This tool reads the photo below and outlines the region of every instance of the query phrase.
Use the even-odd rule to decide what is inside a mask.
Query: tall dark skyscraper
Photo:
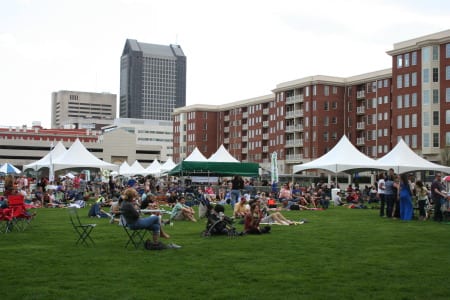
[[[186,57],[179,45],[168,45],[170,46],[142,43],[138,42],[137,40],[127,39],[125,45],[121,58],[120,89],[120,118],[132,118],[162,120],[172,120],[171,115],[174,108],[186,106]]]

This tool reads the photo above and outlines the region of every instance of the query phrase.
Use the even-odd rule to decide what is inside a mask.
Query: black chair
[[[94,246],[95,244],[93,240],[90,236],[91,232],[95,228],[97,224],[82,224],[79,217],[76,207],[68,207],[67,209],[68,211],[71,223],[74,229],[78,234],[79,237],[77,241],[76,240],[76,245],[81,244],[82,244],[89,247],[90,245]]]
[[[149,231],[146,229],[131,229],[127,224],[125,219],[121,214],[120,219],[120,223],[124,229],[128,237],[127,243],[125,245],[125,249],[126,247],[127,249],[130,244],[134,246],[136,250],[137,249],[141,247],[144,247],[144,240],[146,236]]]

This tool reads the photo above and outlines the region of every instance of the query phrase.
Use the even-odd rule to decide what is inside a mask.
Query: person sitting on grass
[[[184,196],[180,196],[177,202],[173,208],[171,213],[170,220],[189,220],[194,222],[198,222],[197,221],[194,216],[195,212],[194,209],[193,209],[185,204],[185,198]]]
[[[270,212],[269,208],[264,202],[259,199],[257,199],[258,204],[259,204],[262,217],[260,221],[260,223],[268,224],[287,225],[295,225],[299,223],[287,219],[279,212]]]
[[[262,214],[260,210],[260,206],[258,201],[253,201],[250,205],[250,212],[246,214],[245,218],[244,227],[244,232],[247,234],[256,234],[269,233],[271,228],[270,226],[266,226],[262,228],[260,228],[260,222],[262,218]]]
[[[139,212],[135,208],[134,203],[139,196],[137,192],[134,188],[127,188],[123,193],[122,198],[123,200],[121,206],[121,215],[125,218],[127,225],[131,230],[140,229],[146,229],[152,232],[152,240],[153,244],[157,246],[160,244],[159,237],[170,238],[170,236],[163,231],[160,224],[160,220],[159,216],[154,215],[148,216],[150,217],[141,218]]]
[[[241,197],[240,202],[235,204],[234,209],[233,216],[236,218],[244,218],[247,214],[249,211],[249,207],[246,202],[247,201],[246,197]]]

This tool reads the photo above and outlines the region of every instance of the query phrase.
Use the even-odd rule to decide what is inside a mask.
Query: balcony
[[[358,122],[357,125],[357,130],[364,130],[365,128],[365,122]]]
[[[361,106],[357,107],[357,112],[356,110],[357,114],[362,115],[360,114],[365,114],[365,108],[364,106]]]
[[[357,145],[364,145],[365,143],[365,138],[364,137],[361,137],[357,138],[357,143],[356,141]]]
[[[290,147],[288,148],[295,147],[302,147],[303,145],[303,139],[295,139],[291,140],[286,140],[285,148],[286,147]]]
[[[268,140],[269,138],[269,134],[268,133],[264,133],[262,136],[263,140]]]
[[[357,99],[364,99],[365,97],[365,91],[357,91]]]
[[[294,132],[295,130],[295,125],[290,125],[286,126],[285,132]]]
[[[229,127],[224,127],[224,133],[229,133],[230,129]]]
[[[265,128],[269,127],[269,121],[263,121],[263,127]]]
[[[242,154],[248,154],[248,148],[246,147],[241,149]]]
[[[289,163],[294,163],[299,162],[303,159],[303,155],[299,154],[289,154],[287,155],[286,156],[286,162]]]
[[[248,124],[242,124],[242,130],[248,130]]]
[[[286,98],[286,104],[291,104],[301,102],[305,101],[304,100],[304,96],[302,95],[297,95],[293,96],[290,96]]]
[[[262,149],[263,152],[268,152],[269,151],[269,147],[267,146],[263,146]]]
[[[229,115],[225,115],[224,117],[224,121],[227,122],[231,121],[230,120],[230,116]]]
[[[269,108],[264,108],[263,111],[263,115],[269,115]]]
[[[248,118],[248,112],[243,112],[242,116],[244,119]]]
[[[229,144],[229,138],[224,138],[224,144]]]
[[[248,136],[246,135],[247,136],[242,136],[242,141],[244,142],[248,142]]]

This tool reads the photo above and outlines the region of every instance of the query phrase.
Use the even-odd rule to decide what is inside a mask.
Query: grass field
[[[286,216],[294,220],[305,218],[309,222],[296,226],[273,226],[271,234],[257,236],[245,236],[232,239],[225,237],[204,238],[199,236],[205,225],[204,220],[197,223],[179,222],[165,230],[173,237],[168,242],[179,244],[183,248],[158,251],[124,249],[127,238],[122,227],[109,224],[107,219],[87,219],[87,209],[78,210],[83,222],[98,224],[92,233],[96,245],[93,249],[75,245],[76,235],[70,224],[66,209],[40,209],[36,218],[26,231],[0,234],[1,261],[0,272],[1,299],[252,299],[449,299],[450,257],[450,226],[429,221],[425,222],[414,221],[404,222],[379,217],[376,210],[337,207],[322,211],[300,211],[283,212]]]

